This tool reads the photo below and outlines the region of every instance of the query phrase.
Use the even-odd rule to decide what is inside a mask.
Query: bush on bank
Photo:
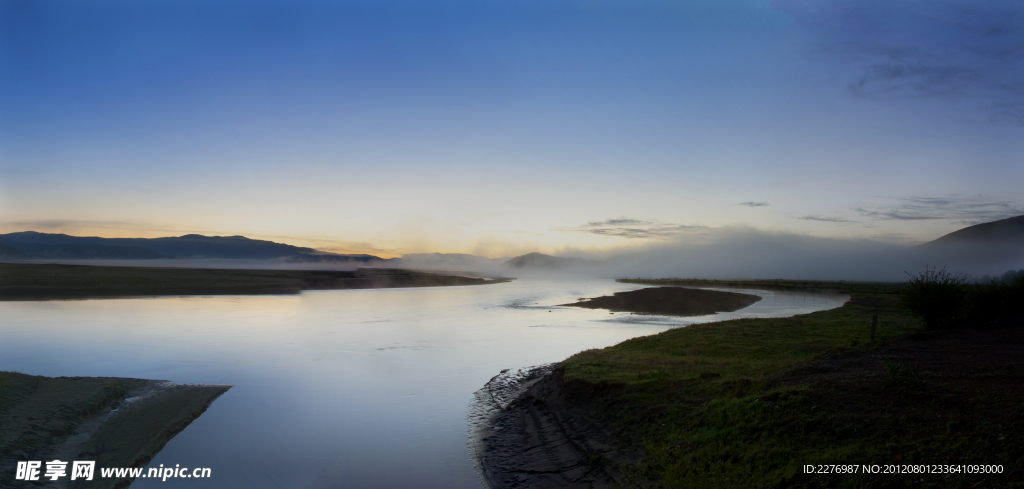
[[[912,275],[901,292],[902,304],[924,323],[925,330],[929,331],[967,325],[976,326],[984,326],[992,322],[1005,320],[1021,315],[1024,307],[1024,274],[1009,272],[1003,276],[1008,280],[997,281],[991,280],[986,283],[970,283],[966,276],[953,274],[943,269],[927,268],[917,275]]]

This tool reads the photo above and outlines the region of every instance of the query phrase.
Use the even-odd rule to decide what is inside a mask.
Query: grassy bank
[[[978,330],[958,329],[923,334],[922,324],[900,305],[897,285],[771,281],[746,283],[681,280],[630,281],[661,285],[765,287],[793,290],[832,290],[850,294],[852,300],[841,308],[784,319],[746,319],[690,326],[575,355],[562,363],[562,392],[572,413],[608,428],[627,452],[638,449],[643,454],[619,469],[637,486],[677,487],[1021,487],[1024,458],[1024,329],[1017,327]],[[811,475],[802,473],[804,464],[1002,464],[1004,475]],[[879,316],[876,340],[870,341],[871,316]]]
[[[314,290],[471,285],[495,283],[484,279],[393,269],[359,269],[355,271],[315,271],[269,270],[167,268],[0,263],[0,300],[27,300],[174,295],[237,295],[260,294],[296,294],[304,290]]]

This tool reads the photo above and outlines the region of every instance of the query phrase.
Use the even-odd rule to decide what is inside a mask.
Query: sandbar
[[[714,314],[720,312],[731,312],[745,308],[761,300],[759,296],[740,293],[669,286],[671,287],[654,287],[616,293],[612,296],[606,296],[582,300],[576,303],[562,305],[595,309],[604,309],[615,312],[628,312],[640,314],[683,316],[700,316]]]

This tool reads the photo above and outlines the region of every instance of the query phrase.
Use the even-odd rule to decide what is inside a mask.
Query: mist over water
[[[644,276],[674,276],[708,278],[742,278],[869,281],[902,281],[907,279],[907,273],[915,274],[927,266],[948,268],[951,272],[971,275],[998,274],[1024,265],[1024,254],[1001,249],[973,247],[970,253],[956,254],[947,249],[927,249],[917,246],[904,246],[865,240],[828,239],[794,235],[753,232],[727,234],[698,243],[679,243],[655,246],[641,252],[618,257],[611,269],[615,275]]]

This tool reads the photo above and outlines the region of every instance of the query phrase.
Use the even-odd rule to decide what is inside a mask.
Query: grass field
[[[0,300],[31,300],[174,295],[296,294],[304,290],[350,289],[369,288],[442,286],[487,284],[496,282],[477,278],[443,275],[396,269],[361,269],[354,271],[310,271],[131,267],[0,263]]]
[[[675,488],[720,487],[1024,487],[1024,407],[1024,328],[960,329],[929,333],[902,307],[898,297],[899,285],[807,282],[724,282],[680,280],[629,280],[652,285],[726,286],[838,291],[851,294],[851,301],[841,308],[788,318],[736,320],[690,326],[624,342],[612,347],[581,352],[562,363],[563,392],[572,413],[604,426],[620,440],[624,450],[643,454],[618,469],[638,486]],[[891,474],[804,475],[803,465],[844,464],[895,466],[910,464],[1002,464],[1003,475],[959,474]],[[879,316],[876,341],[869,341],[873,315]]]

